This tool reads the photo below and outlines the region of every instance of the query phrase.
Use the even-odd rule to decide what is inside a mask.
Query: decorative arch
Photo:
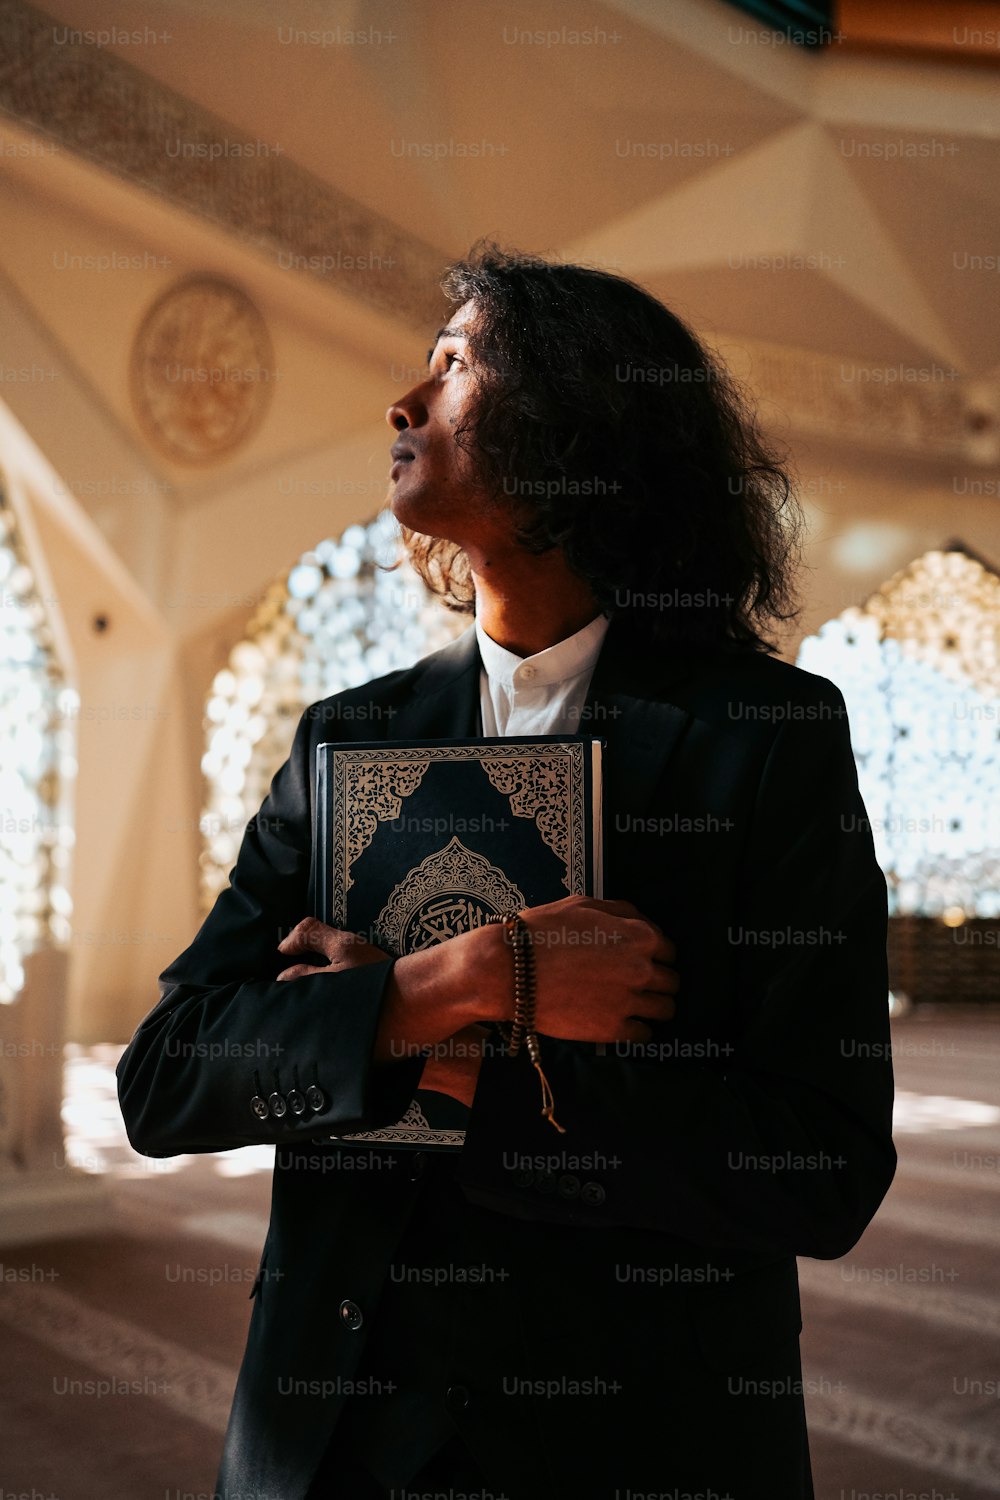
[[[941,918],[956,927],[971,918],[1000,918],[1000,620],[1000,575],[957,542],[944,551],[929,551],[895,574],[861,606],[847,609],[802,643],[798,665],[834,680],[845,694],[861,789],[870,818],[877,856],[888,881],[891,914]]]
[[[888,946],[891,990],[918,1002],[996,1000],[996,955],[1000,940],[1000,669],[1000,577],[990,565],[957,542],[944,551],[929,551],[895,574],[861,606],[849,608],[802,643],[797,663],[838,683],[847,703],[860,786],[872,828],[876,853],[887,880],[890,916]]]
[[[450,613],[423,583],[399,548],[399,527],[387,509],[367,523],[350,525],[339,538],[322,540],[274,582],[248,626],[246,636],[231,650],[226,667],[216,674],[206,706],[204,757],[205,799],[202,818],[201,893],[205,911],[227,883],[247,822],[258,810],[274,774],[289,753],[298,718],[306,706],[333,693],[408,666],[468,628],[468,617]]]

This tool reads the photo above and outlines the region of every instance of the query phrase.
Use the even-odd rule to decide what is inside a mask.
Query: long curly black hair
[[[725,641],[763,652],[777,649],[764,632],[797,616],[792,576],[800,554],[802,516],[783,462],[760,433],[753,408],[731,375],[677,316],[637,284],[597,268],[556,263],[481,240],[446,272],[441,285],[450,304],[476,303],[469,347],[481,383],[468,416],[455,434],[490,494],[510,498],[517,542],[535,555],[560,546],[572,571],[588,582],[601,609],[611,616],[625,614],[647,638],[704,645]],[[458,543],[402,529],[404,548],[423,582],[452,610],[474,615],[475,595],[468,558]]]

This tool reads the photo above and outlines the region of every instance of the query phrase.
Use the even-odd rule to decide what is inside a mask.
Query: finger
[[[681,986],[680,977],[678,971],[661,962],[654,961],[651,976],[647,983],[643,985],[643,990],[663,994],[676,994]]]
[[[655,941],[652,956],[656,961],[664,963],[672,963],[676,958],[676,947],[672,939],[668,937],[658,925],[640,914],[634,919],[626,919],[631,927],[638,933],[639,929],[646,929],[654,934]]]
[[[305,916],[277,946],[279,953],[293,954],[314,953],[326,959],[333,959],[334,954],[341,953],[346,945],[362,941],[353,933],[344,932],[340,927],[329,927],[314,916]]]
[[[672,939],[663,935],[653,954],[654,961],[667,965],[671,965],[676,961],[677,955],[676,946]]]
[[[320,965],[298,964],[283,971],[277,975],[277,981],[285,981],[324,972],[327,966]]]
[[[659,1022],[673,1020],[676,1014],[676,1003],[672,995],[657,996],[644,992],[640,1005],[641,1017],[650,1022]]]
[[[637,1012],[645,1013],[647,1005],[656,1009],[673,1003],[680,985],[674,985],[668,988],[661,988],[659,984],[654,982],[643,987],[638,993],[640,1001],[636,1008]]]
[[[657,937],[657,944],[653,952],[653,957],[656,961],[668,964],[673,963],[677,956],[676,944],[658,925],[647,918],[642,918],[653,930]]]
[[[577,904],[593,907],[610,915],[626,918],[633,918],[640,915],[634,904],[628,901],[617,899],[609,900],[593,897],[586,897]]]
[[[315,920],[311,918],[304,918],[297,923],[284,937],[278,944],[279,949],[294,943],[300,936],[312,923]]]
[[[612,1040],[630,1042],[648,1042],[653,1038],[653,1032],[652,1027],[635,1018],[630,1018],[622,1022],[619,1035]]]
[[[305,918],[296,925],[278,945],[278,951],[287,954],[299,954],[309,951],[320,953],[329,958],[337,948],[342,934],[337,930],[314,918]]]

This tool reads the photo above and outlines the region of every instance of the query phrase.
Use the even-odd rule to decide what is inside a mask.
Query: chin
[[[414,526],[414,518],[420,507],[415,505],[405,495],[401,495],[398,482],[391,489],[388,498],[388,504],[396,521],[410,529],[419,529]]]
[[[400,525],[412,531],[424,533],[426,528],[427,514],[427,507],[422,507],[419,503],[415,503],[411,497],[401,496],[397,487],[390,498],[389,504],[393,515]]]
[[[399,485],[389,498],[389,505],[394,517],[400,525],[415,533],[431,537],[452,540],[448,533],[452,528],[448,526],[444,517],[439,514],[435,515],[433,507],[425,496],[422,504],[420,498],[399,493]]]

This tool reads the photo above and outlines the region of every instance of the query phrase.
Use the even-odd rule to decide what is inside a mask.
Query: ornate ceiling
[[[346,0],[335,8],[308,0],[273,7],[264,0],[51,0],[46,13],[9,0],[1,23],[11,45],[0,76],[0,100],[10,125],[3,166],[25,200],[68,197],[74,162],[84,183],[104,182],[109,214],[127,212],[137,243],[147,226],[141,203],[229,238],[321,333],[332,306],[356,308],[355,345],[363,344],[366,315],[397,327],[414,355],[438,308],[437,278],[443,264],[485,233],[524,248],[597,262],[640,279],[721,348],[783,423],[800,432],[895,451],[988,465],[1000,459],[1000,361],[996,350],[1000,188],[1000,98],[994,72],[948,63],[867,57],[831,46],[818,53],[776,43],[775,33],[718,0],[614,0],[574,5],[570,29],[563,6],[553,3],[397,6],[389,0]],[[174,276],[174,260],[143,280],[94,279],[94,299],[133,300],[117,334],[122,338]],[[50,269],[13,243],[4,270],[41,319],[58,300]],[[141,441],[121,388],[88,370],[119,422]],[[85,370],[92,330],[84,316],[76,333],[63,320],[58,336]],[[346,409],[356,426],[369,391],[363,377]],[[58,155],[58,165],[24,158],[31,139]],[[205,479],[171,472],[178,490]]]

